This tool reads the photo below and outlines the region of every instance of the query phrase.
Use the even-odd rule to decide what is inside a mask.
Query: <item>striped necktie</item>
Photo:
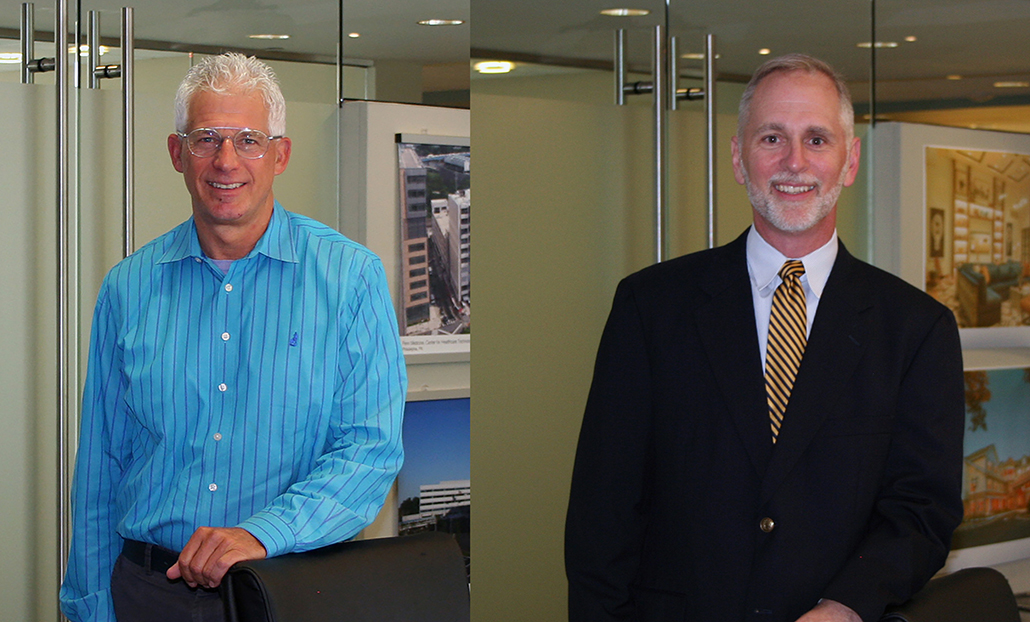
[[[773,444],[777,438],[789,400],[792,387],[802,359],[807,340],[806,335],[807,318],[805,293],[799,277],[804,274],[804,266],[800,260],[787,260],[779,271],[782,282],[774,292],[771,308],[766,357],[765,378]]]

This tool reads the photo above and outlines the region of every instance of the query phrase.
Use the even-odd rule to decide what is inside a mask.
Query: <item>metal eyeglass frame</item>
[[[278,139],[284,138],[284,135],[279,135],[269,136],[262,131],[250,128],[226,127],[198,127],[187,133],[176,131],[175,134],[185,140],[187,148],[192,155],[199,158],[205,158],[212,157],[220,151],[225,141],[229,139],[232,144],[236,155],[244,159],[255,160],[263,158],[267,153],[272,141]],[[255,132],[267,137],[269,142],[266,144],[265,149],[260,155],[254,156],[245,155],[236,143],[236,138],[244,132]],[[189,139],[190,135],[199,131],[207,131],[212,132],[218,137],[219,141],[217,145],[210,154],[204,155],[196,153],[193,149]],[[232,136],[224,136],[217,130],[236,130]]]

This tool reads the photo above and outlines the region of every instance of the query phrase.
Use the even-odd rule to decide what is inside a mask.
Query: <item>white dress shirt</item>
[[[803,262],[805,272],[801,279],[806,295],[807,324],[806,335],[810,334],[818,304],[838,252],[838,237],[835,229],[831,238],[825,245],[803,257],[786,257],[766,241],[752,226],[748,233],[746,251],[748,270],[751,284],[756,323],[763,371],[765,367],[766,350],[772,299],[775,290],[782,281],[778,274],[784,262],[790,259],[797,259]]]

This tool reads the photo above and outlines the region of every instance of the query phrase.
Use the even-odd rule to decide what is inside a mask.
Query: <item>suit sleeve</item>
[[[569,622],[601,622],[633,619],[633,608],[630,588],[639,564],[642,534],[647,517],[651,426],[650,367],[643,321],[630,286],[624,280],[619,286],[600,344],[576,453],[565,533],[565,559],[569,590]]]
[[[960,342],[954,316],[944,309],[915,349],[900,385],[896,410],[896,418],[886,470],[877,501],[864,538],[823,594],[852,608],[867,622],[876,622],[888,605],[903,602],[922,587],[944,563],[950,548],[951,535],[962,519],[961,483],[962,479],[962,445],[965,401]]]

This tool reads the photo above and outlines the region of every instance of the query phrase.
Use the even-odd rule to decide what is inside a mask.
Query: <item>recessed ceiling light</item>
[[[771,54],[771,50],[768,48],[763,48],[758,51],[759,56],[760,55],[767,55]]]
[[[952,74],[947,76],[946,77],[947,80],[961,80],[963,77],[960,75],[956,74]]]
[[[358,38],[361,36],[360,33],[354,32],[350,33],[348,35],[349,38]]]
[[[997,88],[1026,88],[1030,87],[1030,82],[1022,81],[996,81],[993,86]]]
[[[684,53],[680,55],[680,58],[690,60],[705,60],[706,57],[704,53]],[[716,59],[722,58],[720,54],[716,54]]]
[[[600,11],[601,14],[611,16],[643,16],[648,15],[651,11],[644,9],[622,8],[613,8]]]
[[[917,37],[915,36],[906,36],[905,39],[906,42],[913,42],[917,41]]]
[[[874,43],[866,42],[861,42],[857,44],[857,47],[866,49],[874,47],[878,49],[883,48],[896,48],[899,44],[896,42],[881,42],[879,41]]]
[[[7,53],[0,53],[0,64],[16,64],[21,62],[21,54],[14,52],[9,52]]]
[[[498,74],[507,73],[513,70],[515,66],[514,63],[507,61],[484,61],[473,64],[473,68],[480,73],[487,74]]]
[[[291,35],[283,34],[252,34],[247,36],[252,39],[269,40],[282,40],[289,39]]]
[[[431,26],[447,26],[460,25],[464,23],[464,20],[450,19],[429,19],[425,20],[418,21],[418,25]]]

